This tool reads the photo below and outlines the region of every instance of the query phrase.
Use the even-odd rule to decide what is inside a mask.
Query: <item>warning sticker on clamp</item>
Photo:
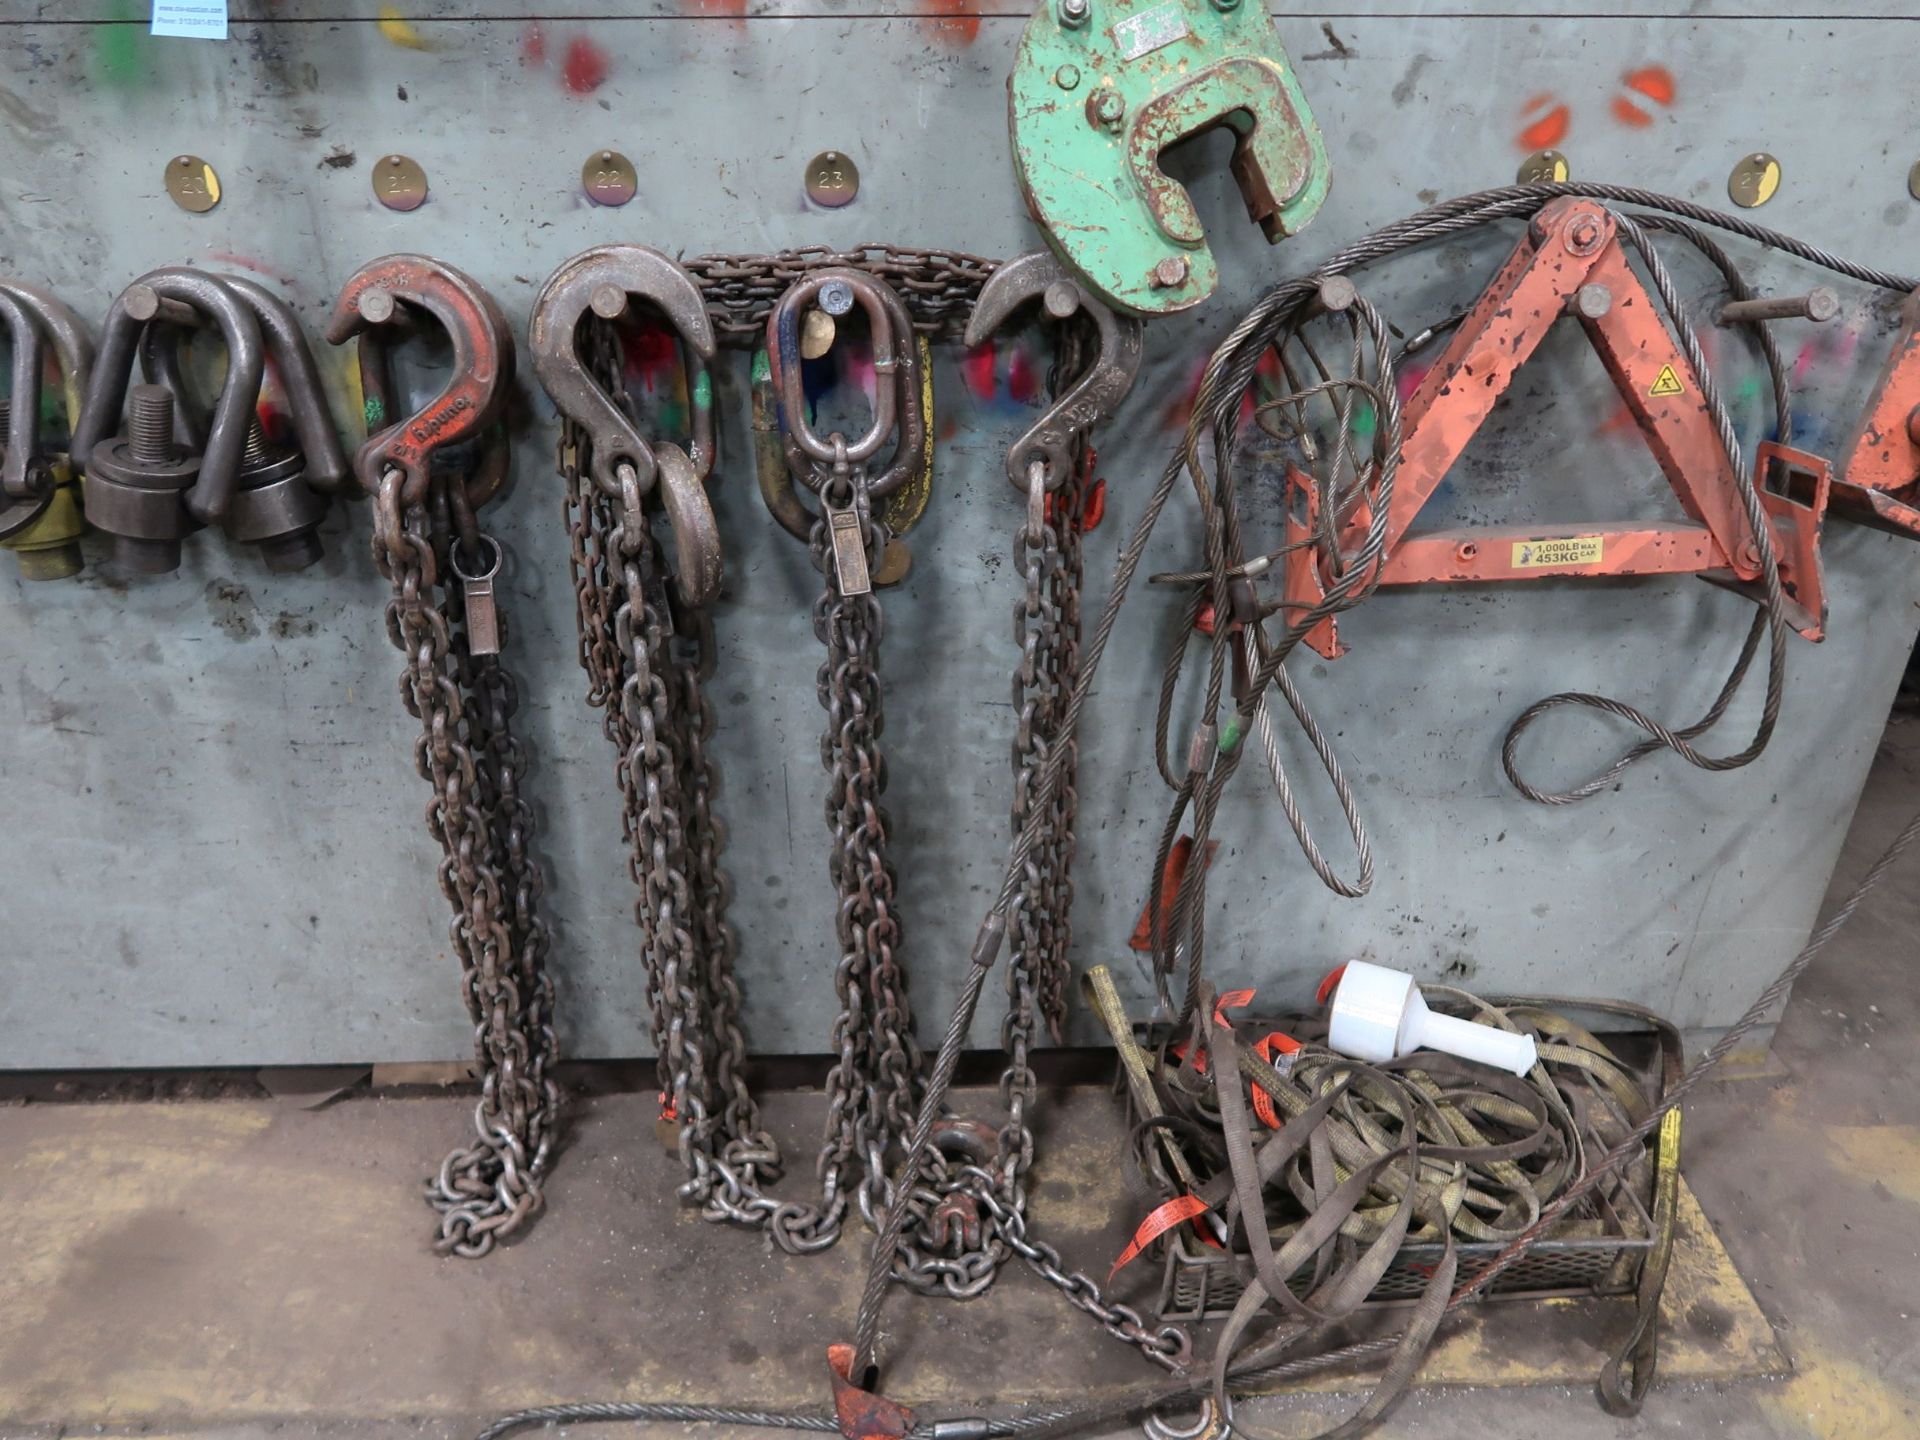
[[[1669,363],[1662,366],[1648,393],[1650,397],[1667,397],[1685,394],[1685,388],[1673,365]]]
[[[1190,32],[1180,0],[1167,0],[1163,3],[1141,11],[1114,25],[1111,30],[1122,61],[1132,61],[1187,36]]]
[[[1514,569],[1545,568],[1592,565],[1601,562],[1604,552],[1604,537],[1597,535],[1513,542],[1511,564]]]

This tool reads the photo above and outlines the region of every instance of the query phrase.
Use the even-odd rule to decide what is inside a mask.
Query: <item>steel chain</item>
[[[917,330],[931,339],[958,341],[982,286],[1000,262],[963,252],[865,244],[841,252],[819,245],[770,254],[710,254],[680,261],[702,288],[719,341],[724,344],[750,349],[764,343],[766,319],[782,294],[812,270],[846,266],[877,276],[902,296]]]
[[[429,833],[443,846],[438,881],[454,912],[449,933],[462,967],[462,997],[473,1022],[482,1087],[474,1112],[474,1141],[451,1151],[427,1186],[428,1198],[441,1217],[436,1249],[472,1258],[484,1255],[538,1213],[562,1102],[552,1070],[558,1052],[553,1029],[553,988],[547,969],[550,935],[538,911],[545,878],[531,851],[533,819],[519,787],[525,761],[509,725],[518,701],[514,686],[496,658],[469,655],[459,588],[446,585],[450,542],[441,483],[434,483],[432,501],[400,510],[398,472],[388,472],[378,496],[373,558],[394,591],[385,614],[389,637],[407,658],[399,689],[407,710],[423,724],[415,749],[416,768],[434,789],[426,814]]]
[[[668,604],[663,549],[650,533],[625,535],[621,506],[587,479],[586,433],[566,422],[559,451],[587,694],[623,760],[618,772],[665,1109],[678,1123],[684,1197],[708,1218],[766,1228],[784,1251],[804,1254],[833,1244],[853,1203],[874,1227],[892,1196],[891,1168],[913,1120],[924,1072],[907,993],[884,793],[883,712],[878,666],[884,619],[876,596],[840,594],[825,523],[816,524],[809,553],[824,582],[813,625],[827,652],[815,682],[826,720],[821,746],[840,945],[825,1137],[816,1161],[817,1198],[803,1204],[766,1195],[783,1163],[744,1081],[734,934],[723,918],[730,888],[720,861],[726,834],[712,804],[719,780],[706,751],[715,723],[700,683],[713,655],[709,618]],[[934,1153],[909,1202],[912,1219],[895,1258],[894,1277],[914,1290],[963,1298],[984,1292],[1009,1254],[1020,1254],[1109,1331],[1171,1366],[1185,1355],[1184,1331],[1153,1332],[1126,1306],[1107,1307],[1091,1279],[1061,1271],[1057,1252],[1026,1237],[1024,1176],[1033,1158],[1031,1049],[1039,1023],[1058,1041],[1067,1003],[1076,796],[1071,751],[1024,885],[1003,1041],[1010,1060],[1000,1085],[1007,1112],[991,1158]],[[1025,585],[1016,605],[1014,828],[1025,825],[1079,668],[1082,517],[1091,452],[1081,437],[1070,474],[1015,534],[1015,559]],[[702,286],[717,332],[726,343],[757,344],[772,306],[796,278],[818,267],[850,265],[881,277],[904,297],[919,333],[956,339],[994,262],[960,254],[867,246],[849,252],[816,248],[773,256],[708,256],[684,262]],[[631,414],[614,327],[590,321],[590,363],[606,391]],[[856,507],[870,561],[877,561],[887,538],[856,497],[851,474],[833,502]],[[983,1235],[970,1246],[959,1224],[937,1245],[936,1211],[961,1205]],[[1079,372],[1084,359],[1077,329],[1056,354],[1050,389]]]

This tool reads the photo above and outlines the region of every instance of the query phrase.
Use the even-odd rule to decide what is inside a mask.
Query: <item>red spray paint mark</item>
[[[1623,76],[1621,84],[1658,108],[1670,107],[1678,91],[1670,72],[1658,65],[1640,68]],[[1611,103],[1611,111],[1616,120],[1632,128],[1646,128],[1653,123],[1654,116],[1648,108],[1638,101],[1625,95],[1617,95]]]
[[[1033,402],[1040,390],[1039,378],[1026,346],[1016,346],[1009,367],[1008,381],[1009,397],[1017,403],[1028,404]]]
[[[928,29],[943,43],[958,48],[969,47],[978,36],[981,21],[975,0],[921,0],[921,9]]]
[[[639,381],[649,393],[657,388],[663,374],[671,371],[677,374],[679,363],[678,347],[674,337],[662,328],[649,326],[636,330],[622,330],[624,368],[627,378]]]
[[[1403,362],[1396,372],[1396,389],[1399,401],[1404,405],[1418,388],[1431,369],[1431,365],[1411,365]]]
[[[749,0],[691,0],[687,7],[694,13],[732,19],[738,26],[744,26]]]
[[[610,68],[608,57],[599,47],[584,37],[575,37],[568,45],[563,64],[563,79],[567,90],[574,96],[584,96],[593,92],[607,79]]]
[[[233,265],[249,270],[286,286],[295,284],[293,278],[280,274],[265,262],[244,254],[224,251],[209,252],[208,259],[216,263]]]
[[[1829,368],[1841,368],[1851,361],[1860,340],[1860,332],[1851,323],[1832,336],[1818,335],[1804,343],[1796,354],[1792,369],[1792,380],[1797,385],[1804,383],[1817,365]]]
[[[1523,108],[1522,117],[1535,116],[1517,135],[1516,144],[1521,150],[1532,151],[1552,147],[1564,140],[1570,129],[1571,112],[1566,104],[1557,102],[1556,97],[1548,92],[1534,96]]]
[[[968,351],[962,362],[962,373],[969,390],[978,401],[989,401],[993,399],[995,388],[995,345],[989,340]]]
[[[524,27],[521,39],[521,63],[528,68],[540,68],[546,65],[548,58],[548,46],[544,28],[536,21]]]

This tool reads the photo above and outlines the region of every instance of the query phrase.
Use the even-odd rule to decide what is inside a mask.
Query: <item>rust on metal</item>
[[[909,1409],[857,1385],[850,1374],[855,1352],[852,1345],[836,1344],[828,1347],[827,1355],[836,1414],[845,1440],[902,1440],[914,1426],[914,1416]]]
[[[1905,534],[1920,535],[1920,291],[1915,291],[1904,303],[1900,330],[1870,394],[1857,435],[1842,460],[1832,488],[1835,506],[1849,517]]]

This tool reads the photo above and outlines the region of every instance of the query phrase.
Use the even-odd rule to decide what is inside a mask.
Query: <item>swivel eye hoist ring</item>
[[[184,539],[205,524],[220,524],[230,539],[258,547],[270,570],[300,570],[321,558],[317,528],[349,474],[311,354],[290,308],[258,282],[175,267],[151,272],[122,293],[111,309],[74,447],[87,457],[86,499],[90,523],[113,537],[117,563],[134,573],[164,573],[180,566]],[[227,372],[210,422],[202,425],[177,350],[187,337],[213,322],[226,349]],[[292,419],[291,444],[270,437],[257,412],[268,356],[274,362]],[[124,404],[128,407],[126,434],[108,439]],[[136,359],[148,383],[131,384]]]
[[[8,401],[0,404],[0,547],[15,551],[23,580],[68,579],[83,566],[78,540],[85,527],[80,503],[78,467],[71,456],[45,453],[42,440],[42,387],[44,346],[51,344],[58,366],[69,435],[77,426],[82,400],[89,383],[93,356],[92,342],[78,316],[53,296],[30,286],[0,280],[0,320],[5,323],[12,352]]]

